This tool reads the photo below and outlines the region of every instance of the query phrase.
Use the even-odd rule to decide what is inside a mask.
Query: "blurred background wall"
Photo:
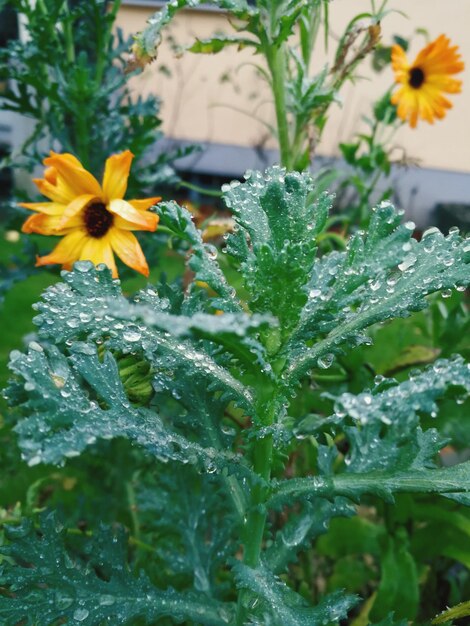
[[[175,49],[218,32],[231,32],[226,13],[211,9],[192,9],[181,13],[166,33],[157,61],[134,80],[135,89],[143,93],[150,91],[161,97],[165,134],[174,140],[203,142],[206,149],[202,154],[191,158],[183,165],[189,170],[205,174],[218,174],[222,176],[240,176],[246,168],[261,167],[276,160],[274,144],[262,122],[273,123],[274,115],[269,93],[252,64],[260,61],[248,50],[227,49],[216,55],[175,54]],[[383,43],[389,46],[395,34],[412,40],[409,54],[412,58],[426,42],[424,35],[415,31],[420,28],[426,30],[431,40],[443,32],[459,47],[467,67],[459,77],[463,82],[463,92],[452,98],[454,106],[444,120],[433,125],[422,122],[414,130],[405,125],[394,138],[397,160],[404,156],[416,162],[417,166],[396,172],[397,203],[403,205],[407,212],[419,225],[425,226],[435,205],[441,202],[470,204],[470,45],[470,0],[390,0],[388,7],[397,10],[383,20]],[[390,67],[379,74],[373,71],[370,61],[366,60],[360,69],[361,77],[356,85],[346,84],[342,91],[342,103],[334,106],[319,151],[321,157],[338,157],[338,143],[350,140],[363,126],[362,116],[369,114],[372,104],[392,85],[393,77]],[[312,70],[320,70],[335,51],[337,38],[354,15],[370,9],[370,0],[332,0],[330,4],[330,24],[333,32],[326,52],[321,44]],[[120,12],[118,22],[125,33],[139,32],[144,27],[146,19],[163,3],[150,0],[126,0]]]

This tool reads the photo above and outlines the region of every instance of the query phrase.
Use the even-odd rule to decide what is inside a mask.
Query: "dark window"
[[[0,9],[0,48],[6,46],[9,40],[17,38],[18,34],[18,30],[17,17],[15,12],[13,8],[9,7],[4,7],[6,8]]]

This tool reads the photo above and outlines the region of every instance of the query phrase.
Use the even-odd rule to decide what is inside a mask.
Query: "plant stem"
[[[264,48],[266,57],[271,75],[272,89],[273,93],[276,116],[281,165],[289,170],[292,169],[292,159],[286,106],[285,95],[285,73],[286,65],[285,46],[283,45],[277,48],[267,43]]]
[[[222,197],[222,192],[206,188],[186,181],[181,181],[178,183],[178,187],[182,187],[196,192],[202,195],[220,198]]]
[[[65,15],[63,19],[63,25],[64,37],[66,49],[66,56],[69,63],[73,64],[75,61],[75,50],[73,32],[73,27],[72,23],[69,8],[66,0],[63,5]]]
[[[253,464],[254,470],[260,478],[259,482],[253,486],[251,493],[250,507],[243,530],[243,544],[244,548],[243,563],[252,568],[256,568],[259,562],[267,516],[267,511],[265,504],[269,495],[268,485],[271,475],[273,455],[273,439],[271,434],[255,442],[253,453]],[[242,626],[246,623],[247,611],[247,590],[243,590],[239,593],[236,620],[237,626]],[[266,416],[266,424],[271,424],[274,420],[275,403],[271,401]]]
[[[137,505],[134,488],[131,481],[126,481],[125,486],[129,509],[130,514],[132,522],[134,536],[136,540],[140,540],[140,524],[139,519],[137,513]]]
[[[108,14],[104,19],[106,25],[104,31],[104,36],[102,37],[101,27],[97,29],[97,35],[99,44],[97,47],[96,76],[96,81],[97,85],[101,84],[107,64],[111,62],[109,55],[109,47],[112,34],[112,31],[117,14],[121,4],[121,0],[114,0],[112,7]]]
[[[252,509],[248,515],[246,525],[246,537],[244,553],[244,563],[252,568],[258,565],[264,531],[266,520],[266,510],[264,504],[266,500],[267,490],[265,484],[256,484],[253,488],[252,492],[251,505]],[[254,467],[255,471],[265,483],[270,480],[272,462],[273,444],[272,436],[270,435],[256,442],[254,453]]]

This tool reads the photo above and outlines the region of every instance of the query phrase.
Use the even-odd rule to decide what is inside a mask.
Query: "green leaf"
[[[227,250],[240,261],[246,287],[250,293],[252,310],[271,313],[279,319],[283,328],[288,329],[296,323],[301,310],[307,299],[306,284],[314,263],[316,251],[316,235],[324,228],[331,203],[329,196],[323,195],[316,200],[313,194],[314,186],[313,179],[307,174],[286,171],[278,167],[272,167],[264,175],[259,172],[247,172],[246,183],[241,184],[237,181],[223,187],[225,203],[233,212],[238,231],[230,235],[227,241]]]
[[[295,116],[297,127],[307,126],[312,123],[312,117],[318,117],[318,112],[326,109],[327,106],[337,99],[336,93],[335,89],[328,84],[328,68],[326,67],[317,75],[310,77],[308,68],[302,58],[301,58],[294,49],[291,53],[291,59],[295,66],[296,71],[291,73],[286,84],[286,104],[287,110]],[[310,157],[308,157],[308,161],[305,166],[305,170],[310,163]]]
[[[240,362],[244,368],[258,374],[260,366],[265,374],[272,375],[272,368],[267,359],[266,349],[257,337],[261,332],[277,327],[277,319],[267,315],[249,315],[245,313],[227,313],[223,315],[213,315],[202,313],[196,313],[192,316],[170,315],[166,312],[156,311],[153,306],[139,303],[148,295],[145,290],[138,295],[139,304],[131,304],[126,300],[122,299],[113,305],[113,319],[118,320],[142,321],[149,328],[154,328],[177,337],[191,337],[197,339],[206,339],[222,347]]]
[[[237,300],[235,290],[229,286],[216,260],[217,256],[217,249],[213,246],[203,242],[201,231],[196,227],[188,210],[174,202],[166,202],[157,204],[157,212],[160,217],[160,223],[168,228],[171,232],[190,245],[189,258],[189,266],[195,274],[195,280],[205,282],[220,296],[211,303],[213,308],[229,312],[241,311],[241,303]]]
[[[343,344],[370,342],[363,332],[375,323],[396,317],[404,317],[427,306],[426,296],[437,291],[460,287],[469,283],[470,242],[453,231],[446,237],[434,228],[424,233],[420,243],[411,237],[414,223],[399,225],[400,217],[390,204],[384,202],[374,211],[367,235],[359,233],[352,238],[345,253],[330,253],[315,264],[310,282],[309,297],[286,352],[289,362],[285,378],[292,385],[313,368],[321,365],[327,354],[330,364],[335,353],[339,352]],[[311,346],[307,342],[313,338],[317,341]]]
[[[336,559],[346,555],[369,554],[376,556],[379,554],[379,542],[385,531],[381,526],[361,517],[356,517],[345,519],[333,519],[329,531],[326,535],[321,537],[317,543],[316,550],[318,554],[327,556]]]
[[[296,515],[292,515],[282,529],[277,532],[273,543],[265,552],[265,560],[268,567],[276,574],[281,573],[288,565],[296,559],[296,554],[305,549],[319,536],[329,531],[329,523],[332,518],[340,516],[349,516],[354,514],[354,509],[342,499],[338,498],[331,502],[318,498],[315,503],[305,502],[300,513]]]
[[[411,543],[411,550],[417,559],[424,561],[434,558],[445,557],[454,561],[462,563],[465,567],[470,568],[470,533],[468,529],[464,531],[460,528],[456,527],[452,519],[455,514],[444,510],[446,514],[440,521],[425,520],[427,523],[416,529],[413,535]]]
[[[389,613],[393,611],[395,617],[399,619],[404,618],[415,620],[419,602],[419,582],[416,564],[412,556],[409,552],[404,542],[397,537],[383,537],[384,543],[380,560],[381,566],[381,578],[377,593],[369,618],[374,621],[386,618]]]
[[[368,623],[372,626],[406,626],[410,623],[408,621],[403,619],[401,620],[395,620],[394,618],[394,614],[392,611],[392,613],[382,620],[378,622],[370,622]]]
[[[191,324],[165,313],[170,304],[164,299],[160,299],[157,292],[151,287],[139,293],[136,300],[148,303],[149,309],[143,308],[144,314],[152,315],[152,319],[160,320],[161,330],[132,321],[126,321],[129,302],[123,296],[118,282],[112,281],[110,271],[104,265],[96,269],[90,262],[75,263],[75,271],[63,274],[64,282],[50,287],[43,295],[43,301],[35,305],[39,313],[34,322],[40,326],[39,336],[55,343],[69,345],[75,341],[87,338],[100,343],[105,341],[107,347],[124,353],[141,352],[154,368],[154,383],[171,391],[176,371],[182,380],[187,380],[194,386],[197,380],[204,390],[221,391],[227,398],[242,406],[248,414],[255,415],[252,392],[230,373],[223,364],[218,363],[211,352],[202,343],[180,338],[180,334],[191,329]],[[251,323],[247,316],[244,325],[247,330],[263,324],[264,320],[256,319]],[[226,323],[211,315],[204,319],[222,329]],[[262,356],[262,349],[254,339],[249,346]],[[216,333],[211,334],[209,327],[206,332],[213,339]],[[234,319],[228,317],[227,326]],[[197,321],[192,325],[197,328]],[[175,334],[170,334],[173,328]]]
[[[455,606],[444,611],[433,619],[431,623],[434,624],[441,624],[449,622],[466,617],[470,616],[470,601],[466,602],[463,602]]]
[[[357,502],[364,493],[378,496],[389,502],[393,502],[393,493],[432,493],[456,496],[457,500],[461,494],[465,503],[465,496],[470,493],[470,461],[464,463],[443,469],[406,471],[394,473],[390,472],[371,472],[364,474],[358,474],[346,473],[328,477],[317,476],[279,481],[273,481],[272,495],[269,501],[269,505],[276,508],[285,503],[291,503],[299,499],[322,497],[345,496]]]
[[[342,445],[348,445],[344,457],[345,472],[394,471],[434,467],[436,454],[446,444],[446,439],[440,436],[434,425],[442,425],[434,420],[439,412],[438,400],[452,389],[458,400],[470,392],[470,368],[461,356],[448,360],[439,360],[422,372],[412,374],[409,379],[401,382],[379,376],[374,387],[359,394],[345,393],[338,396],[323,393],[323,397],[335,399],[334,414],[325,418],[318,417],[303,420],[300,426],[302,432],[320,436],[322,432],[334,432],[337,437],[341,436]],[[429,424],[434,426],[423,431],[420,422],[425,414],[433,417]]]
[[[318,626],[331,622],[335,622],[347,617],[348,611],[356,605],[359,599],[357,596],[348,595],[341,592],[336,592],[325,597],[314,607],[308,606],[306,601],[271,573],[265,566],[260,565],[256,570],[240,563],[238,563],[233,567],[238,587],[248,590],[252,599],[255,616],[264,618],[266,612],[268,616],[268,622],[255,621],[256,624],[267,623],[277,626]],[[261,606],[257,605],[256,599],[261,602]]]
[[[228,558],[233,557],[236,549],[235,532],[239,522],[232,514],[230,504],[223,490],[219,488],[212,475],[198,473],[193,466],[180,467],[177,472],[166,464],[157,472],[150,470],[139,474],[135,481],[136,501],[141,526],[145,528],[146,540],[155,550],[155,562],[158,566],[152,573],[153,577],[157,576],[157,583],[162,586],[175,585],[181,586],[182,581],[189,581],[195,589],[216,597],[219,593],[220,577],[224,575]]]
[[[247,19],[252,15],[256,14],[256,9],[248,4],[247,0],[211,0],[207,1],[199,0],[175,0],[165,4],[162,9],[153,14],[148,20],[146,29],[136,36],[136,41],[139,47],[141,54],[149,57],[152,59],[156,57],[159,45],[161,44],[162,31],[173,19],[178,12],[186,8],[194,8],[202,4],[209,4],[228,11],[240,19]]]
[[[190,52],[201,54],[215,54],[230,46],[237,46],[237,50],[239,51],[247,47],[252,47],[256,49],[259,48],[254,40],[237,37],[221,36],[216,37],[212,37],[208,39],[197,39],[192,45],[187,48]]]
[[[359,147],[359,143],[353,143],[349,144],[343,143],[339,143],[339,147],[344,158],[348,164],[355,164],[356,160],[356,154]]]
[[[210,626],[219,626],[229,623],[232,607],[219,603],[205,594],[192,591],[184,592],[156,589],[143,572],[137,577],[130,570],[126,560],[126,539],[123,532],[102,528],[92,540],[85,540],[77,554],[66,547],[66,529],[53,513],[42,514],[40,528],[36,529],[30,520],[25,520],[18,527],[8,526],[5,533],[9,543],[0,548],[0,552],[11,560],[11,565],[5,561],[0,568],[0,586],[4,589],[0,599],[0,621],[5,626],[15,626],[20,622],[26,626],[37,624],[51,626],[59,620],[93,626],[104,623],[118,625],[132,624],[136,618],[143,618],[147,624],[164,617],[170,617],[178,623],[189,620]],[[89,558],[84,562],[83,554]]]
[[[377,120],[384,123],[389,124],[393,123],[396,119],[396,108],[391,102],[391,90],[388,90],[374,105],[374,114]]]
[[[431,428],[423,432],[420,426],[420,417],[424,414],[436,416],[439,409],[435,401],[442,397],[450,387],[456,387],[470,394],[470,368],[462,357],[458,356],[451,360],[439,360],[422,372],[398,384],[392,379],[378,378],[376,388],[357,395],[346,393],[337,398],[335,404],[335,415],[323,421],[323,427],[328,423],[338,424],[345,434],[351,448],[346,455],[347,471],[356,472],[374,470],[397,470],[411,468],[420,469],[433,466],[436,453],[445,445],[446,441],[439,436],[436,429]]]
[[[114,359],[108,352],[101,363],[92,344],[76,343],[70,357],[66,357],[53,347],[45,350],[37,344],[32,345],[27,355],[17,352],[13,354],[10,369],[19,378],[11,384],[6,394],[9,401],[26,415],[15,427],[25,460],[31,465],[42,463],[61,464],[68,458],[75,457],[99,439],[111,439],[117,437],[126,437],[147,450],[158,459],[198,464],[213,471],[233,462],[238,465],[237,455],[212,448],[205,448],[166,426],[160,416],[153,410],[141,407],[133,407],[125,394]]]

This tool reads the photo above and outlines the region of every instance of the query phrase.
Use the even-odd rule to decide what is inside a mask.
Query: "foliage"
[[[389,145],[395,131],[401,123],[397,120],[396,109],[390,102],[390,91],[387,91],[381,99],[375,103],[372,113],[372,118],[364,117],[367,130],[357,134],[352,142],[339,144],[340,151],[347,165],[351,168],[351,172],[339,173],[340,183],[338,188],[339,196],[338,203],[348,220],[363,227],[367,224],[370,217],[369,208],[379,182],[383,178],[387,179],[391,173],[393,149]],[[380,200],[384,201],[390,198],[392,194],[392,189],[389,185],[381,194]]]
[[[311,75],[310,67],[322,24],[324,28],[326,48],[329,37],[329,0],[284,0],[280,1],[260,0],[250,4],[245,0],[212,0],[209,4],[228,12],[232,19],[236,35],[230,36],[217,34],[208,39],[198,39],[187,48],[190,52],[201,54],[215,54],[230,46],[249,49],[263,58],[263,62],[256,63],[259,75],[266,80],[271,91],[276,115],[276,130],[265,124],[278,140],[281,164],[288,169],[304,169],[311,163],[327,119],[329,107],[335,101],[342,86],[346,81],[354,78],[356,70],[361,63],[376,47],[380,39],[380,22],[388,12],[385,0],[377,9],[372,2],[372,11],[360,13],[352,19],[339,39],[332,61],[316,76]],[[200,5],[203,0],[176,0],[167,4],[148,20],[148,27],[137,36],[133,49],[137,65],[143,66],[156,57],[163,30],[181,9]],[[300,44],[293,43],[297,31],[300,36]]]
[[[433,590],[424,569],[429,557],[468,563],[469,461],[441,468],[439,452],[448,443],[438,432],[442,407],[470,394],[470,368],[461,355],[449,356],[398,380],[381,376],[368,388],[325,384],[320,381],[372,341],[379,325],[424,309],[435,292],[464,287],[469,282],[470,242],[454,231],[447,236],[432,228],[419,242],[412,238],[412,229],[387,202],[374,210],[368,232],[355,233],[344,251],[318,255],[317,243],[324,231],[331,199],[316,192],[311,176],[273,167],[263,174],[249,171],[243,184],[236,181],[223,189],[237,226],[228,236],[224,255],[203,240],[186,210],[171,202],[158,204],[161,223],[179,239],[191,271],[184,293],[177,285],[149,285],[129,300],[107,268],[82,261],[45,292],[37,307],[38,336],[26,353],[14,352],[10,365],[13,376],[6,395],[18,418],[15,428],[22,454],[29,465],[74,463],[98,454],[106,464],[106,446],[114,439],[126,439],[144,452],[127,486],[131,495],[129,553],[126,561],[121,532],[93,524],[86,535],[47,512],[38,523],[16,521],[7,529],[0,578],[0,614],[8,624],[25,623],[50,625],[63,618],[89,624],[139,624],[154,620],[203,624],[321,624],[356,618],[363,623],[391,625],[429,616],[419,594]],[[145,384],[145,393],[130,395],[126,389],[130,374]],[[460,533],[460,551],[450,532],[435,542],[436,524]],[[320,589],[309,572],[313,562],[327,586]],[[231,284],[223,268],[237,269],[237,280]],[[311,384],[318,390],[318,401],[311,401]],[[371,513],[357,517],[358,504]],[[440,507],[428,495],[443,496]]]
[[[195,593],[185,594],[169,590],[162,592],[157,590],[143,574],[136,578],[128,569],[126,563],[126,543],[122,530],[114,534],[110,529],[101,529],[93,539],[81,547],[82,552],[89,557],[87,561],[70,555],[65,546],[66,532],[62,523],[52,514],[42,516],[41,526],[37,529],[28,521],[7,530],[6,537],[11,543],[2,549],[3,553],[20,564],[11,579],[12,570],[8,568],[0,574],[3,583],[10,587],[12,595],[0,597],[0,615],[5,626],[13,626],[25,618],[27,624],[34,624],[38,618],[44,623],[50,624],[65,618],[82,624],[125,623],[135,617],[145,617],[148,621],[165,616],[170,616],[178,623],[188,618],[200,620],[208,624],[227,624],[226,614],[215,602],[211,604],[207,597]]]
[[[22,145],[0,163],[0,168],[8,166],[31,170],[36,168],[50,149],[74,154],[99,179],[105,162],[111,154],[128,149],[136,156],[129,181],[129,193],[140,197],[144,188],[176,183],[179,179],[173,166],[174,160],[193,151],[194,147],[157,154],[158,142],[162,138],[159,101],[153,96],[144,97],[133,94],[125,69],[131,38],[125,38],[114,25],[121,0],[92,0],[85,2],[54,0],[39,0],[36,4],[25,0],[6,0],[5,6],[17,12],[24,31],[21,39],[11,41],[0,52],[0,81],[5,87],[0,94],[0,109],[20,114],[32,121],[32,130]],[[24,253],[0,264],[0,301],[13,284],[23,281],[35,271],[34,266],[38,249],[29,241],[23,244]],[[1,205],[1,222],[18,231],[24,214],[12,201],[13,211],[4,201]],[[158,239],[145,243],[145,250],[148,256],[155,259],[162,247]],[[30,190],[18,189],[13,192],[24,201]]]
[[[126,148],[134,153],[140,167],[134,171],[132,185],[152,184],[174,178],[170,163],[178,154],[153,157],[151,168],[142,159],[161,136],[158,101],[152,95],[145,98],[132,96],[125,72],[125,55],[131,40],[124,39],[121,32],[114,33],[113,29],[120,1],[95,0],[85,3],[57,0],[41,0],[34,5],[25,0],[8,0],[8,4],[17,11],[25,26],[24,40],[12,40],[0,54],[0,81],[8,81],[8,89],[0,95],[1,108],[21,114],[34,121],[33,131],[9,162],[16,166],[32,168],[39,163],[50,148],[75,154],[84,166],[98,176],[107,157]]]

